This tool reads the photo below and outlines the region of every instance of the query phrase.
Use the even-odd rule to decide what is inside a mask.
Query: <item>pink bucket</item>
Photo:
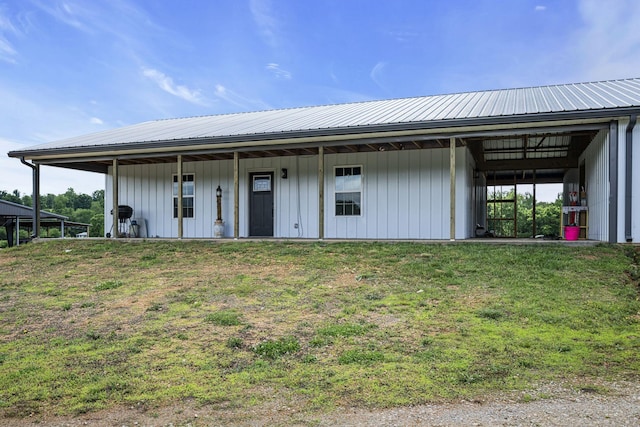
[[[573,241],[578,240],[580,231],[580,227],[576,226],[566,226],[564,227],[565,233],[565,239],[569,241]]]

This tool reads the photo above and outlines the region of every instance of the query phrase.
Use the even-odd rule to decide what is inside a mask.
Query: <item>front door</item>
[[[274,234],[274,209],[273,172],[256,172],[249,175],[251,187],[249,205],[249,235],[259,237],[272,237]]]

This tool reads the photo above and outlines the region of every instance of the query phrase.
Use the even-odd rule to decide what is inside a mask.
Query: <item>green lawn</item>
[[[563,379],[582,387],[595,387],[605,380],[637,379],[640,371],[640,317],[638,249],[616,246],[439,244],[144,241],[56,240],[0,250],[0,414],[17,418],[40,413],[75,414],[124,405],[162,406],[184,399],[236,407],[256,405],[275,396],[298,405],[301,410],[328,410],[337,405],[388,407],[481,396],[491,392],[533,389],[536,384]]]

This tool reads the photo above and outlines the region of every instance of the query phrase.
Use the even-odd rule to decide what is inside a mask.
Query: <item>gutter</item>
[[[40,235],[40,200],[39,191],[40,193],[39,185],[40,181],[39,172],[39,165],[26,162],[24,157],[20,157],[20,162],[32,169],[32,176],[33,192],[32,196],[33,220],[33,227],[32,238],[38,238]]]
[[[625,238],[627,242],[632,242],[633,238],[632,233],[632,185],[633,181],[632,176],[632,168],[633,160],[632,162],[633,144],[633,132],[637,119],[637,114],[634,114],[629,117],[629,122],[626,129],[626,144],[625,151],[626,155],[625,170]]]
[[[8,153],[9,157],[28,156],[39,161],[50,161],[60,159],[68,160],[74,158],[89,160],[93,157],[108,156],[138,155],[183,153],[201,150],[214,150],[243,151],[243,149],[270,149],[276,146],[299,144],[319,144],[323,145],[353,143],[382,138],[405,138],[409,140],[420,138],[429,139],[457,137],[462,138],[483,135],[493,132],[503,134],[515,131],[532,131],[544,128],[580,127],[607,128],[610,119],[601,117],[597,119],[580,119],[486,124],[464,125],[458,121],[440,121],[438,126],[433,123],[418,122],[412,123],[396,123],[383,126],[363,126],[348,128],[318,129],[314,130],[221,136],[135,142],[40,150],[14,151]]]

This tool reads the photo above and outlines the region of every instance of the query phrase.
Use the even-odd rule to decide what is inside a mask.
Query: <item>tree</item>
[[[97,190],[92,193],[92,197],[93,201],[98,201],[102,203],[104,203],[104,197],[105,191],[103,190]]]
[[[91,227],[90,228],[90,237],[104,237],[105,234],[104,229],[104,214],[100,213],[93,216],[90,220]]]
[[[496,200],[506,200],[506,203],[487,204],[487,212],[489,218],[502,218],[506,220],[489,221],[489,230],[494,232],[496,236],[514,236],[513,221],[505,219],[514,217],[513,207],[513,203],[507,201],[514,200],[514,189],[503,191],[489,192],[489,198]],[[560,193],[557,198],[553,203],[545,202],[536,202],[536,214],[535,221],[536,227],[535,234],[550,237],[557,237],[559,232],[560,222],[560,213],[562,205],[562,196]],[[515,233],[516,237],[525,238],[534,237],[533,226],[533,195],[527,192],[515,196],[517,206],[516,221],[517,221]]]
[[[86,194],[78,194],[73,207],[75,209],[91,209],[91,206],[93,201],[92,197]]]
[[[19,191],[17,189],[12,192],[14,193],[9,193],[5,191],[0,191],[0,199],[15,203],[22,204],[21,196]]]

